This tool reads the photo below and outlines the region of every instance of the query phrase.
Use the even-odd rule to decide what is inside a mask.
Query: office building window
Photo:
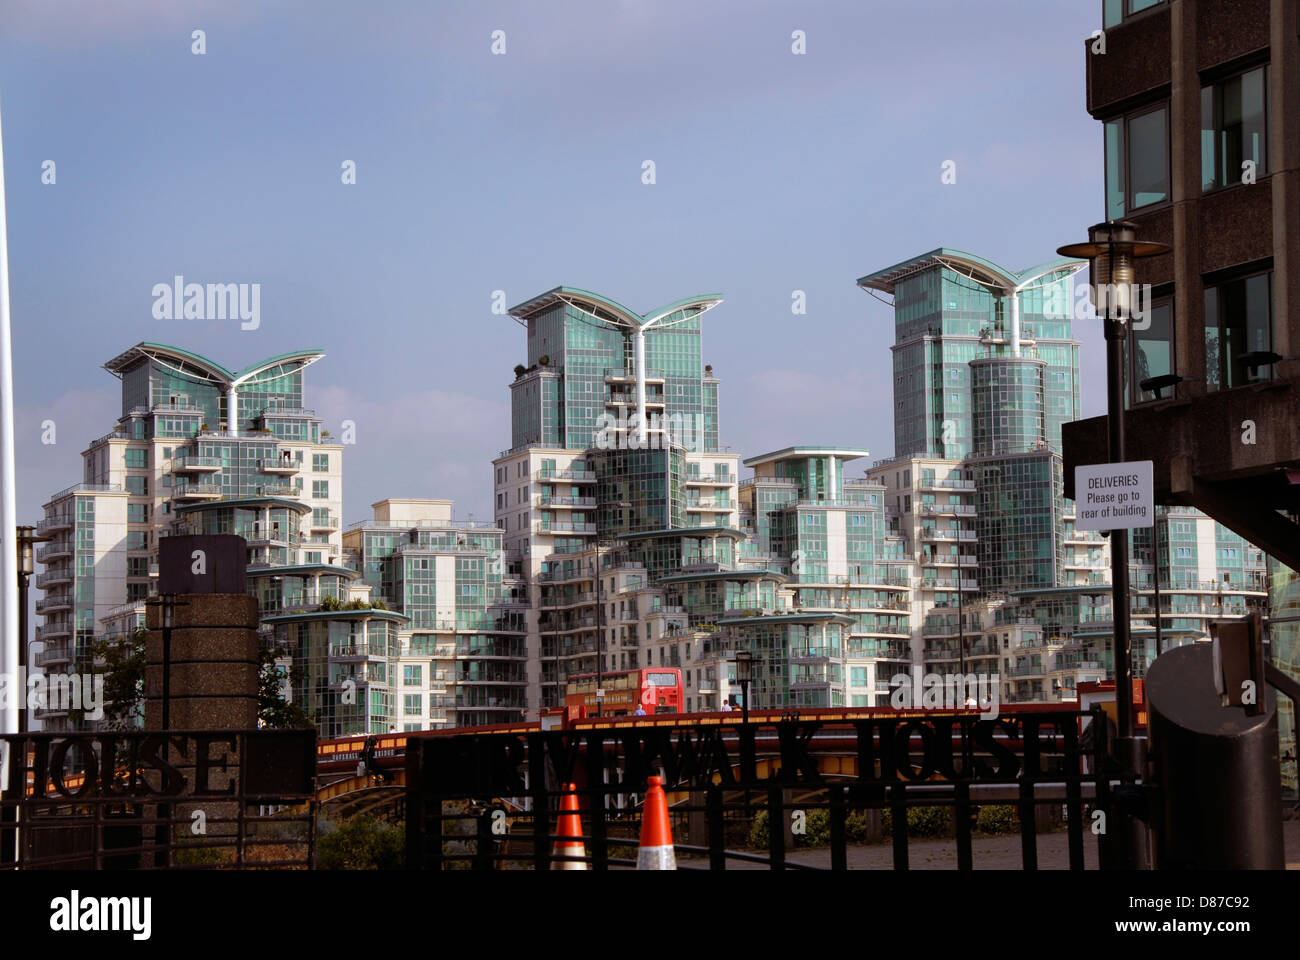
[[[1130,404],[1151,401],[1159,398],[1154,390],[1141,390],[1140,383],[1145,380],[1174,372],[1173,304],[1171,300],[1165,299],[1142,305],[1147,315],[1133,320],[1133,361],[1130,373]],[[1164,399],[1172,395],[1168,387],[1159,393]]]
[[[1202,190],[1209,190],[1242,183],[1248,171],[1259,177],[1267,171],[1267,104],[1268,66],[1263,66],[1202,89],[1201,118]]]
[[[1109,28],[1117,25],[1127,18],[1157,6],[1163,5],[1166,0],[1104,0],[1104,27]]]
[[[1249,367],[1241,360],[1244,355],[1272,351],[1271,326],[1271,272],[1207,287],[1205,293],[1206,389],[1212,391],[1240,386],[1250,382],[1271,379],[1272,365],[1262,365]]]
[[[1109,219],[1118,219],[1138,209],[1169,200],[1168,126],[1168,109],[1166,103],[1153,108],[1144,108],[1105,123],[1105,154],[1107,214]]]

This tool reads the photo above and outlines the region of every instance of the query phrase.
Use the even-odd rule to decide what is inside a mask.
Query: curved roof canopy
[[[949,248],[938,248],[929,252],[872,273],[857,280],[857,285],[867,290],[876,290],[892,295],[898,282],[920,272],[938,266],[942,266],[987,285],[1009,292],[1023,286],[1035,279],[1057,271],[1076,272],[1087,265],[1086,261],[1068,258],[1058,258],[1018,272],[1009,270],[977,255]]]
[[[208,358],[193,352],[169,345],[144,341],[130,348],[103,365],[105,369],[118,376],[142,358],[156,361],[191,376],[208,379],[224,388],[237,387],[279,364],[298,363],[303,368],[326,356],[323,351],[313,349],[294,351],[267,358],[236,373]]]
[[[635,331],[671,325],[702,314],[722,302],[721,294],[699,295],[678,300],[642,314],[599,294],[584,289],[559,286],[512,308],[508,313],[524,325],[529,318],[551,309],[561,303],[571,306],[593,319]]]

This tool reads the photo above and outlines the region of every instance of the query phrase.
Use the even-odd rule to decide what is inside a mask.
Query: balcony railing
[[[592,470],[569,468],[562,470],[548,472],[540,469],[533,474],[534,479],[541,482],[556,481],[579,482],[596,481],[596,473]]]
[[[73,606],[73,597],[69,594],[61,594],[55,596],[43,598],[36,603],[35,607],[36,613],[41,613],[58,609],[65,609]]]
[[[35,579],[35,584],[37,588],[44,589],[47,585],[51,585],[56,583],[72,581],[74,574],[70,568],[50,571],[37,575]]]
[[[70,512],[60,512],[47,517],[37,523],[36,528],[37,533],[43,535],[54,530],[72,527],[75,521],[73,516]]]

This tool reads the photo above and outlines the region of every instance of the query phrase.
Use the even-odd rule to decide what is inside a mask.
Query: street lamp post
[[[748,725],[749,687],[752,677],[753,654],[747,651],[738,651],[735,656],[737,680],[742,688],[742,723]]]
[[[22,733],[28,730],[26,673],[29,641],[28,598],[30,581],[35,569],[34,544],[49,539],[35,535],[35,527],[28,525],[20,525],[16,527],[18,608],[17,683],[16,688],[19,692],[18,719],[17,732]]]
[[[1061,256],[1089,258],[1093,307],[1104,307],[1104,330],[1107,349],[1108,417],[1108,442],[1110,462],[1117,463],[1125,459],[1123,348],[1130,336],[1135,290],[1134,260],[1169,253],[1168,245],[1137,241],[1137,225],[1127,221],[1108,221],[1089,227],[1089,243],[1065,245],[1057,250]],[[1112,600],[1117,720],[1116,756],[1123,781],[1133,782],[1144,766],[1145,742],[1135,736],[1134,722],[1128,554],[1129,540],[1127,528],[1111,530],[1112,570]],[[1117,833],[1121,839],[1120,866],[1130,868],[1146,866],[1138,825],[1131,823]]]
[[[601,587],[602,573],[600,565],[601,550],[598,532],[595,547],[595,596],[597,617],[596,621],[597,629],[596,660],[596,715],[601,717],[603,696],[601,691],[603,658],[603,607],[601,595]]]

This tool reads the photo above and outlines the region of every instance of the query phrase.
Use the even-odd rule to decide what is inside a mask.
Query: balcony
[[[920,508],[921,515],[941,515],[972,516],[976,515],[976,506],[967,504],[961,504],[921,503]]]
[[[282,545],[297,546],[303,542],[301,537],[298,533],[284,530],[275,525],[269,529],[256,526],[251,528],[247,528],[240,533],[250,547],[273,545]]]
[[[708,476],[699,474],[693,475],[688,475],[682,478],[683,484],[689,486],[730,486],[735,482],[735,478],[731,474]]]
[[[636,371],[619,368],[605,368],[604,373],[605,383],[636,383]],[[647,367],[644,372],[647,384],[654,382],[661,383],[665,380],[663,371]]]
[[[534,531],[544,534],[594,534],[596,530],[596,525],[592,523],[562,523],[542,521],[537,521]]]
[[[936,579],[924,579],[921,584],[921,590],[959,590],[964,593],[978,591],[978,580],[962,578],[959,588],[957,578],[948,579],[940,578]]]
[[[634,392],[612,391],[610,396],[606,400],[604,404],[608,407],[636,406],[636,396]],[[665,406],[665,398],[661,395],[657,395],[647,392],[646,401],[647,408],[661,407]]]
[[[204,457],[188,455],[173,457],[171,461],[172,473],[219,473],[224,467],[223,459],[216,457]]]
[[[226,495],[227,489],[219,484],[208,482],[201,482],[179,481],[172,486],[172,497],[176,500],[216,500]]]
[[[34,656],[34,666],[42,668],[52,665],[67,664],[72,662],[73,655],[69,644],[65,643],[46,645],[46,649]]]
[[[922,564],[929,566],[955,566],[972,567],[977,566],[978,560],[975,556],[941,555],[922,557]]]
[[[64,622],[57,623],[48,623],[36,627],[35,632],[35,639],[43,641],[59,637],[71,636],[72,630],[71,624]]]
[[[308,521],[308,526],[311,531],[336,531],[339,527],[339,521],[337,517],[328,515],[321,517],[313,515]]]
[[[46,535],[57,531],[71,528],[74,523],[74,518],[71,512],[59,512],[38,522],[36,526],[36,532],[40,535]]]
[[[70,582],[73,578],[73,570],[69,567],[64,569],[51,570],[44,573],[40,574],[35,577],[35,584],[37,588],[42,589],[58,584]]]
[[[43,598],[36,603],[35,609],[37,613],[42,614],[50,612],[70,610],[73,604],[73,600],[70,594],[62,594]]]
[[[540,498],[540,505],[544,507],[557,507],[566,508],[579,507],[592,508],[596,506],[597,502],[595,497],[562,497],[543,494]]]
[[[575,482],[595,482],[597,478],[594,470],[571,468],[561,470],[539,470],[533,473],[533,479],[542,482],[558,481]]]
[[[45,563],[60,557],[69,556],[73,553],[73,542],[71,538],[60,538],[40,546],[36,552],[36,560]]]
[[[259,468],[264,474],[291,475],[298,473],[302,468],[302,464],[292,459],[280,458],[268,458],[257,461]]]
[[[977,538],[976,532],[972,530],[956,530],[922,529],[921,534],[921,540],[940,541],[949,541],[974,542]]]
[[[697,510],[726,512],[731,510],[735,504],[730,501],[686,500],[684,504],[687,510]]]
[[[932,478],[928,479],[923,478],[919,485],[920,489],[925,490],[956,491],[974,491],[976,487],[975,481],[971,480],[952,478],[936,479]]]
[[[596,598],[594,592],[584,592],[571,595],[545,597],[540,603],[540,609],[555,609],[590,603],[594,603]]]

